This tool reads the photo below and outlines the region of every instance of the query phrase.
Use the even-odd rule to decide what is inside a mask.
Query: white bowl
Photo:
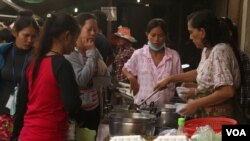
[[[189,92],[191,90],[189,88],[183,87],[176,87],[176,90],[178,95],[182,100],[186,101],[187,99],[187,97],[185,93]]]
[[[189,92],[190,90],[190,88],[182,87],[176,87],[176,90],[179,95],[179,93],[182,94],[186,92]]]

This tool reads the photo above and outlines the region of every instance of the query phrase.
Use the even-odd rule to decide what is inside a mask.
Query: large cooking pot
[[[110,111],[114,113],[117,112],[115,113],[129,112],[130,112],[130,105],[112,105],[111,110]]]
[[[156,116],[151,114],[143,113],[129,113],[125,112],[123,113],[110,113],[109,118],[109,124],[110,136],[133,135],[154,135],[155,128]]]
[[[128,112],[133,113],[131,112],[138,113],[156,113],[152,110],[157,109],[153,107],[146,107],[140,108],[136,105],[135,104],[131,104],[129,105],[112,105],[110,110],[109,111],[113,113],[119,113]]]
[[[180,116],[180,115],[176,113],[176,105],[174,104],[166,104],[163,106],[158,108],[158,110],[160,113],[160,115],[158,119],[157,118],[156,127],[159,128],[177,128],[178,126],[178,125],[177,121]]]

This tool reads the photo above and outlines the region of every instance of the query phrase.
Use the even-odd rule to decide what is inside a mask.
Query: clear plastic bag
[[[220,141],[222,140],[221,135],[220,133],[217,133],[217,135],[209,125],[205,125],[207,126],[202,126],[197,128],[195,133],[192,135],[191,140],[192,141]]]

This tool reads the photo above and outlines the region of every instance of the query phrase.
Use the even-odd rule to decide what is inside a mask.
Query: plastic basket
[[[229,118],[219,117],[213,117],[211,118],[199,118],[186,121],[185,125],[184,126],[185,132],[187,133],[188,137],[191,137],[196,130],[198,126],[199,127],[209,125],[216,133],[221,132],[222,126],[223,125],[236,125],[237,123],[237,121],[233,119]]]

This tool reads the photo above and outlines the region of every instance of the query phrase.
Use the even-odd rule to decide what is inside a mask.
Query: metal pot
[[[149,107],[150,106],[146,107],[142,108],[142,109],[138,107],[138,106],[134,104],[129,104],[131,105],[112,105],[109,111],[113,113],[121,113],[125,112],[136,113],[143,113],[152,114],[156,113],[153,111],[157,109],[154,107],[153,106],[153,105]]]
[[[130,112],[130,105],[112,105],[112,108],[110,110],[111,113],[117,113]]]
[[[124,112],[126,113],[110,113],[109,118],[109,124],[110,136],[131,135],[154,135],[155,128],[156,116],[151,114],[141,113],[128,113]]]
[[[177,128],[178,126],[178,125],[177,121],[180,116],[180,115],[176,113],[176,105],[174,104],[166,104],[162,107],[158,108],[158,110],[160,113],[160,115],[158,119],[157,118],[156,127],[159,128]]]

